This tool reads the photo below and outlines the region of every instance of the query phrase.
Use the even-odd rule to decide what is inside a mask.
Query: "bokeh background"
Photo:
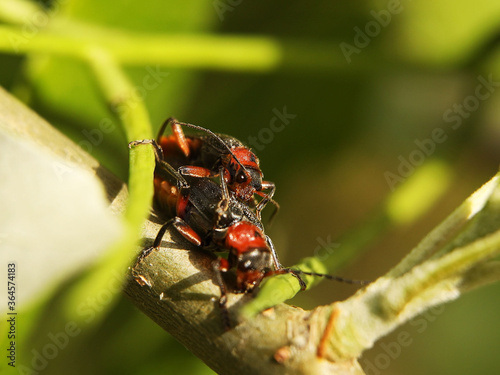
[[[158,127],[169,116],[232,135],[251,145],[258,154],[266,178],[276,183],[280,212],[266,232],[272,237],[284,265],[291,265],[327,246],[332,249],[342,245],[342,235],[361,225],[402,182],[388,183],[387,172],[400,176],[401,165],[412,159],[415,172],[423,164],[440,160],[452,176],[444,194],[419,221],[391,228],[347,268],[339,271],[340,275],[361,279],[375,279],[397,263],[419,240],[477,188],[497,172],[500,156],[500,3],[496,0],[420,2],[405,0],[338,2],[201,0],[167,1],[90,0],[0,1],[0,23],[32,26],[34,37],[59,19],[130,33],[258,36],[291,46],[282,63],[265,70],[235,70],[222,66],[209,69],[155,65],[127,67],[126,72],[140,88],[146,75],[156,73],[157,85],[143,95],[153,124]],[[367,374],[499,374],[500,368],[498,342],[500,335],[498,284],[481,289],[409,323],[380,342],[360,360]],[[116,117],[109,111],[89,68],[79,61],[42,54],[16,55],[6,52],[0,54],[0,84],[95,156],[116,175],[126,181],[128,164],[127,142]],[[122,297],[95,328],[83,329],[42,372],[49,374],[209,374],[213,372]],[[293,303],[307,308],[347,297],[356,290],[350,285],[325,282],[313,290],[296,297]],[[420,145],[438,129],[443,129],[444,137],[421,161],[416,155]],[[43,14],[34,19],[24,17],[22,11],[29,3],[38,7]],[[111,131],[101,132],[102,139],[92,136],[105,118],[115,124]],[[33,338],[34,349],[48,341],[42,326],[38,339]],[[395,344],[403,331],[409,337],[404,346]],[[285,122],[273,118],[286,111]]]

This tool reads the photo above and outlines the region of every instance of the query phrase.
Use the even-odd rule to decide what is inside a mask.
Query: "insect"
[[[159,248],[163,237],[167,229],[172,226],[186,239],[193,244],[211,252],[222,251],[227,252],[227,258],[218,256],[213,263],[216,281],[220,289],[219,305],[222,315],[225,329],[229,330],[231,326],[227,309],[227,291],[226,284],[222,275],[235,268],[236,278],[235,292],[246,293],[255,289],[265,277],[278,274],[290,273],[296,277],[302,289],[307,287],[299,275],[323,276],[332,279],[350,282],[354,281],[333,276],[306,272],[284,268],[279,261],[278,256],[271,240],[265,233],[261,222],[250,208],[231,194],[227,201],[220,185],[210,179],[182,175],[164,159],[162,148],[154,140],[132,141],[131,146],[142,144],[150,144],[154,147],[156,158],[155,196],[161,210],[175,210],[175,216],[162,225],[151,247],[145,249],[139,257],[138,263],[155,249]]]
[[[261,212],[270,201],[277,208],[271,217],[271,220],[279,208],[278,203],[272,199],[274,195],[276,188],[273,182],[263,180],[263,174],[260,168],[260,162],[256,155],[240,141],[231,136],[215,133],[203,127],[178,121],[174,118],[169,118],[163,124],[158,133],[157,141],[172,166],[176,168],[181,175],[195,177],[215,177],[219,176],[225,200],[229,199],[229,191],[233,193],[237,198],[255,208],[256,215],[260,220]],[[199,130],[204,135],[185,135],[181,126]],[[164,133],[169,124],[172,129],[172,135],[166,137]],[[182,154],[184,158],[184,165],[180,164]],[[261,196],[261,200],[257,201],[255,195]],[[175,160],[170,159],[175,155]]]
[[[225,329],[230,327],[226,304],[227,300],[226,286],[222,274],[234,268],[236,272],[236,292],[249,292],[259,284],[263,278],[272,274],[288,272],[281,265],[271,239],[265,235],[263,227],[256,215],[246,204],[237,199],[231,193],[227,201],[220,185],[208,178],[201,178],[181,175],[176,169],[164,160],[162,148],[153,140],[131,142],[131,146],[148,143],[153,145],[156,157],[155,198],[161,210],[175,212],[175,217],[167,221],[160,229],[152,246],[144,250],[138,260],[142,260],[152,251],[158,248],[167,229],[172,226],[191,243],[209,251],[227,251],[227,258],[217,257],[213,265],[216,276],[216,280],[221,292],[219,303],[222,312]],[[306,288],[303,282],[298,276],[301,287]]]

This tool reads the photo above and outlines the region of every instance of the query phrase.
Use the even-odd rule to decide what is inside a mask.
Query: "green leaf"
[[[335,304],[336,313],[329,340],[329,346],[333,353],[340,353],[334,348],[349,348],[348,352],[340,355],[358,357],[363,350],[370,348],[374,342],[417,315],[436,305],[456,299],[464,292],[484,284],[500,280],[500,268],[497,261],[491,261],[500,254],[500,196],[499,175],[497,175],[473,194],[444,221],[425,237],[409,255],[388,273],[345,301]]]

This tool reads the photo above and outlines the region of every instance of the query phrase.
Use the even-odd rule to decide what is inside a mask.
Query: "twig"
[[[228,332],[224,331],[217,300],[220,292],[211,267],[212,257],[189,244],[174,232],[166,231],[160,250],[154,251],[134,268],[130,279],[125,288],[125,292],[135,305],[164,329],[173,335],[185,346],[219,374],[270,374],[363,374],[357,362],[351,360],[343,362],[333,363],[318,356],[318,349],[324,326],[312,321],[310,312],[283,304],[278,305],[250,320],[238,321],[238,311],[252,296],[229,294],[229,309],[234,328]],[[148,221],[145,228],[146,246],[151,244],[161,224]]]

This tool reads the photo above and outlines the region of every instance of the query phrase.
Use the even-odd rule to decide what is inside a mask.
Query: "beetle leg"
[[[273,258],[273,262],[275,267],[275,270],[270,272],[269,273],[265,275],[265,277],[273,275],[280,274],[290,273],[295,277],[296,277],[300,285],[302,291],[306,289],[306,285],[298,273],[294,273],[293,270],[288,269],[283,267],[280,262],[278,258],[278,256],[273,244],[269,236],[266,235],[266,241],[269,246]]]
[[[172,123],[177,123],[178,121],[173,117],[171,117],[166,120],[165,120],[160,128],[156,138],[157,141],[159,141],[168,125]]]
[[[267,203],[272,200],[272,196],[273,197],[276,190],[276,185],[272,182],[267,181],[263,181],[262,184],[262,191],[259,191],[258,190],[257,194],[264,198],[259,202],[258,207],[259,210],[262,210]],[[270,190],[267,194],[263,192],[263,190]]]
[[[214,261],[213,265],[213,269],[215,273],[217,283],[220,289],[220,295],[218,303],[222,316],[223,323],[225,331],[227,331],[231,329],[229,314],[227,307],[227,292],[225,284],[222,276],[222,272],[227,272],[229,269],[229,265],[228,260],[220,257]]]
[[[173,223],[174,219],[172,219],[163,224],[162,226],[158,232],[158,233],[153,243],[153,245],[143,250],[139,256],[134,267],[145,259],[153,250],[157,250],[160,246],[163,237],[168,227]]]
[[[148,256],[153,250],[157,250],[160,246],[164,235],[169,226],[173,225],[178,232],[186,239],[193,244],[199,246],[201,245],[201,238],[182,218],[178,217],[174,217],[163,224],[158,233],[153,243],[153,245],[143,250],[136,262],[136,265]]]
[[[223,198],[220,203],[219,206],[224,212],[228,209],[230,198],[229,192],[226,181],[225,182],[224,175],[224,169],[221,165],[219,168],[219,173]]]
[[[190,153],[190,149],[184,133],[181,127],[177,121],[173,121],[171,124],[174,136],[180,149],[182,150],[183,154],[187,157],[189,157]]]
[[[150,144],[153,148],[155,155],[156,164],[155,171],[160,177],[168,181],[174,185],[179,185],[180,188],[188,188],[190,187],[185,178],[167,162],[164,159],[163,151],[156,141],[151,139],[146,139],[144,140],[133,141],[129,143],[129,148],[139,145]]]
[[[130,142],[128,146],[130,148],[134,147],[138,145],[148,144],[152,145],[153,148],[155,153],[155,159],[157,163],[163,160],[164,160],[164,156],[163,151],[156,141],[151,139],[145,139],[143,140],[138,140]]]
[[[168,125],[171,125],[172,131],[177,144],[181,150],[183,154],[188,158],[190,154],[190,149],[184,133],[181,127],[179,122],[174,117],[170,117],[163,123],[159,130],[156,140],[159,142]]]
[[[302,291],[306,290],[307,286],[303,279],[300,276],[303,272],[286,268],[281,268],[281,269],[268,272],[264,277],[266,277],[283,274],[290,274],[295,277],[298,281],[300,286],[301,291]]]
[[[256,209],[256,213],[259,220],[261,219],[261,212],[267,204],[267,203],[271,202],[275,207],[275,209],[269,220],[271,222],[279,210],[280,206],[276,201],[272,199],[276,190],[276,186],[273,182],[263,181],[262,184],[262,190],[266,190],[269,189],[269,192],[267,194],[262,191],[255,191],[256,194],[262,197],[261,201],[257,204]]]
[[[269,246],[270,250],[271,248],[271,253],[273,258],[273,262],[276,270],[280,270],[283,268],[279,260],[278,255],[276,251],[273,243],[269,236],[266,235],[266,241]]]
[[[176,218],[172,219],[172,224],[183,237],[193,244],[197,246],[201,246],[202,241],[200,237],[183,219],[179,217],[174,217]]]
[[[205,178],[211,177],[213,176],[212,172],[208,169],[203,167],[187,165],[186,166],[182,166],[178,168],[178,172],[184,176],[197,177],[202,178],[207,177]]]
[[[203,167],[197,166],[185,165],[187,166],[182,166],[178,168],[178,171],[181,175],[186,176],[204,178],[208,178],[218,176],[208,169]],[[221,183],[221,187],[223,194],[223,202],[222,206],[227,207],[230,197],[228,188],[226,182],[223,177],[224,168],[221,166],[219,169],[219,174]]]

